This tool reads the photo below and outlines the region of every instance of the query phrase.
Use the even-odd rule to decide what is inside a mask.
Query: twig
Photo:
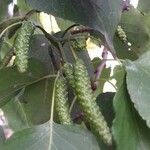
[[[55,98],[56,82],[57,82],[59,76],[59,72],[58,72],[54,82],[54,84],[52,96],[51,108],[50,121],[49,128],[50,126],[50,132],[49,143],[48,150],[51,150],[52,146],[53,131],[53,122],[54,112]]]
[[[74,122],[78,120],[78,119],[82,119],[83,121],[84,114],[85,113],[81,112],[77,114],[73,119]]]
[[[77,34],[87,32],[89,33],[94,32],[94,29],[90,28],[84,28],[80,29],[71,31],[69,32],[73,35],[74,34]]]
[[[40,11],[36,10],[32,10],[28,12],[27,12],[23,18],[23,20],[26,20],[30,17],[35,13],[40,13]]]
[[[73,24],[73,25],[67,28],[64,32],[62,36],[62,39],[66,34],[67,33],[69,32],[67,31],[73,32],[71,31],[70,30],[76,26],[79,26],[79,24]]]
[[[9,63],[11,59],[14,54],[14,51],[11,49],[6,55],[3,59],[1,64],[0,65],[0,69],[1,69],[7,66]]]
[[[91,89],[96,90],[98,85],[100,76],[101,76],[102,72],[106,65],[107,58],[108,54],[108,52],[106,48],[107,47],[104,47],[102,55],[103,59],[102,61],[99,65],[95,72],[95,77],[94,86],[91,87],[93,88]]]
[[[66,63],[66,59],[64,51],[62,46],[60,42],[58,42],[59,50],[60,53],[62,58],[62,65],[65,61]]]
[[[70,106],[69,110],[70,114],[76,101],[77,97],[75,96]]]
[[[75,60],[77,59],[76,53],[75,52],[71,44],[70,35],[70,33],[68,33],[68,44],[71,51]]]
[[[8,29],[9,29],[19,24],[22,24],[22,22],[18,22],[10,25],[6,28],[0,33],[0,38],[2,38],[2,37]]]

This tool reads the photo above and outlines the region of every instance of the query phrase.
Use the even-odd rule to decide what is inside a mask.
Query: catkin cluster
[[[109,127],[108,128],[107,123],[104,118],[100,110],[98,104],[97,106],[96,100],[91,89],[91,85],[89,76],[86,68],[82,60],[78,59],[77,59],[73,67],[69,64],[65,64],[64,69],[65,67],[64,72],[65,74],[69,84],[73,87],[79,103],[83,111],[87,121],[88,121],[90,125],[95,131],[97,133],[100,135],[104,142],[111,146],[112,142],[112,135],[111,135]]]

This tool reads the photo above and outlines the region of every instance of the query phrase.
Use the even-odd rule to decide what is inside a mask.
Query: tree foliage
[[[16,5],[10,0],[0,0],[0,100],[0,149],[5,150],[82,150],[82,149],[89,150],[150,150],[150,107],[149,96],[150,90],[149,86],[150,78],[150,54],[149,50],[150,42],[150,29],[149,0],[140,0],[137,9],[130,5],[128,0],[125,1],[121,0],[57,0],[18,0]],[[99,52],[99,58],[95,58],[91,61],[88,51],[88,42],[89,40],[98,46],[103,46],[102,55]],[[42,19],[43,12],[47,14],[49,20],[51,20],[51,25],[45,27]],[[55,33],[53,29],[52,14],[61,30]],[[116,67],[106,67],[106,64],[111,60],[107,57],[110,53],[112,56],[111,62],[117,62]],[[103,93],[106,83],[112,86],[115,92],[109,92]],[[7,10],[11,6],[13,9],[13,13]],[[47,31],[51,28],[51,32]],[[114,79],[116,83],[112,82]]]

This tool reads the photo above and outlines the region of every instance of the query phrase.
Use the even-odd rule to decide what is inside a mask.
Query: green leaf
[[[75,23],[68,20],[63,19],[58,17],[55,18],[58,25],[61,30],[64,31],[68,28],[74,24]]]
[[[0,0],[0,7],[1,5],[0,14],[0,23],[1,21],[1,20],[5,19],[7,17],[8,11],[8,4],[12,2],[12,0],[7,0],[3,1],[5,0]]]
[[[115,79],[116,80],[116,84],[115,85],[117,88],[118,90],[119,88],[122,84],[124,80],[124,77],[126,72],[123,66],[118,65],[114,67],[116,68],[113,69],[113,77],[112,75],[110,79]]]
[[[122,15],[121,19],[120,24],[122,28],[125,32],[127,36],[127,40],[133,45],[129,46],[128,47],[127,43],[123,43],[118,37],[117,34],[115,34],[114,39],[114,44],[117,54],[118,57],[122,59],[126,59],[125,58],[133,60],[137,59],[140,55],[149,50],[150,43],[149,26],[147,19],[148,21],[149,16],[145,16],[141,14],[138,10],[132,7],[131,7],[129,11],[125,11]],[[129,49],[130,47],[130,51]]]
[[[22,99],[19,99],[23,102],[22,105],[24,109],[28,119],[33,124],[40,124],[44,123],[48,121],[50,116],[50,108],[52,95],[53,87],[53,83],[55,79],[53,78],[49,79],[45,79],[39,82],[26,87],[26,88],[23,95]]]
[[[128,91],[130,95],[132,102],[133,102],[136,109],[144,120],[146,120],[148,126],[150,127],[150,100],[150,94],[149,96],[150,90],[149,86],[150,84],[150,62],[149,60],[150,56],[150,52],[146,52],[148,53],[143,54],[138,60],[133,62],[129,61],[125,62],[127,74],[127,83]]]
[[[28,6],[25,0],[17,0],[17,5],[21,11],[26,12],[30,11],[30,9],[29,4]]]
[[[61,18],[73,21],[73,22],[82,24],[83,25],[91,27],[100,32],[104,35],[107,42],[107,43],[112,50],[113,51],[114,49],[112,44],[113,36],[120,18],[121,12],[121,4],[122,0],[118,0],[114,1],[110,0],[99,0],[95,1],[87,0],[79,0],[81,1],[75,0],[71,0],[73,1],[67,0],[54,0],[56,1],[50,0],[46,0],[42,1],[36,0],[26,0],[30,5],[32,8],[37,9]]]
[[[6,118],[8,122],[8,127],[14,132],[16,132],[26,128],[29,127],[29,120],[28,122],[27,117],[23,108],[19,100],[20,95],[21,97],[22,91],[21,91],[19,92],[18,92],[11,96],[9,99],[10,103],[9,101],[4,107],[3,105],[2,109]]]
[[[113,108],[113,98],[115,94],[116,93],[107,92],[105,93],[103,93],[98,96],[96,100],[98,105],[99,105],[101,111],[105,119],[106,120],[109,127],[110,128],[112,127],[112,123],[114,119],[115,116]],[[114,142],[112,146],[108,146],[102,142],[98,135],[95,136],[97,136],[97,140],[101,148],[101,150],[116,150],[115,147]]]
[[[150,11],[149,6],[150,8],[150,1],[148,0],[139,0],[138,7],[137,7],[141,12],[145,13],[149,13]]]
[[[4,40],[1,46],[0,55],[0,59],[3,60],[3,59],[6,55],[11,49],[11,45],[5,42],[5,40]]]
[[[1,107],[3,103],[4,105],[4,101],[3,100],[5,99],[13,93],[22,88],[26,85],[29,85],[35,82],[46,75],[45,70],[43,66],[39,61],[31,59],[29,62],[29,67],[26,73],[19,73],[19,72],[16,67],[12,67],[6,68],[0,70],[0,101],[0,105]]]
[[[102,113],[104,116],[107,122],[109,127],[111,128],[112,124],[112,122],[114,118],[115,114],[114,116],[113,103],[113,98],[115,94],[110,92],[105,92],[107,93],[103,93],[98,96],[96,100],[98,105],[99,105],[100,108]]]
[[[30,40],[30,45],[29,56],[38,60],[43,63],[47,70],[47,72],[51,74],[54,73],[54,68],[52,63],[51,58],[49,54],[49,41],[44,37],[46,36],[39,34],[35,34],[37,35],[33,35]]]
[[[11,25],[18,22],[22,21],[22,18],[20,17],[16,17],[6,20],[4,20],[4,21],[0,23],[0,33],[6,28]]]
[[[144,121],[143,121],[135,110],[132,103],[131,103],[129,94],[128,94],[125,83],[120,87],[120,88],[116,95],[115,96],[114,101],[114,105],[116,116],[113,124],[113,128],[112,128],[115,141],[116,141],[117,150],[149,150],[150,148],[150,130],[146,125]]]
[[[14,134],[11,138],[4,143],[1,147],[4,150],[11,150],[9,149],[18,150],[65,150],[83,150],[81,149],[89,150],[93,149],[96,150],[100,150],[95,138],[93,136],[90,132],[81,128],[77,126],[67,126],[59,125],[55,123],[51,124],[53,125],[52,136],[52,144],[50,149],[49,146],[50,148],[49,142],[50,144],[50,136],[49,138],[50,132],[50,127],[49,129],[50,124],[49,122],[47,123],[36,127],[30,128]]]

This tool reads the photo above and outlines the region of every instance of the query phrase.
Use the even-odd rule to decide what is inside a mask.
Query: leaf
[[[50,43],[49,45],[49,41],[45,38],[45,36],[40,34],[36,34],[35,36],[34,34],[30,40],[30,48],[29,53],[30,57],[34,58],[38,60],[43,63],[47,70],[47,72],[51,74],[52,73],[54,73],[54,69],[52,63],[49,53],[49,48],[48,50]]]
[[[22,18],[20,17],[16,17],[6,20],[4,20],[4,21],[0,23],[0,33],[6,28],[11,25],[18,22],[22,21]]]
[[[5,99],[13,93],[22,88],[26,85],[32,84],[34,82],[38,80],[46,75],[45,70],[43,66],[39,61],[31,59],[29,62],[29,67],[27,71],[27,72],[22,74],[18,72],[18,70],[14,67],[5,68],[0,70],[0,103],[0,108],[4,102],[3,100]]]
[[[1,21],[1,20],[5,19],[7,17],[8,11],[8,4],[12,2],[12,0],[7,0],[3,1],[5,0],[0,0],[0,7],[1,5],[0,14],[0,23]]]
[[[27,4],[25,0],[17,0],[17,5],[21,11],[26,12],[30,11],[30,8]]]
[[[4,139],[5,141],[5,136],[3,131],[3,127],[1,125],[0,128],[0,145],[3,144]]]
[[[109,128],[113,127],[112,126],[113,121],[115,116],[113,106],[113,98],[115,94],[116,93],[106,92],[108,93],[103,93],[98,96],[96,100],[98,105],[99,105],[101,111],[104,117],[108,124]],[[114,143],[113,144],[112,146],[108,146],[102,142],[100,138],[97,135],[97,140],[101,148],[101,150],[116,150]]]
[[[74,24],[74,22],[71,22],[71,21],[60,18],[57,17],[55,18],[58,25],[61,30],[64,31],[68,28]]]
[[[112,125],[112,122],[114,118],[115,114],[114,116],[113,103],[113,98],[115,94],[111,92],[105,92],[107,93],[103,93],[98,96],[96,100],[98,105],[99,105],[100,108],[102,113],[104,116],[107,122],[109,127],[113,126]]]
[[[53,125],[53,129],[52,134],[53,135],[52,142],[52,147],[53,148],[49,149],[49,143],[50,139],[49,135],[50,135],[49,127],[50,123],[49,122],[45,124],[43,124],[43,125],[27,129],[20,132],[15,133],[11,138],[4,143],[1,147],[4,150],[11,150],[9,149],[18,150],[64,150],[79,150],[83,149],[90,150],[99,150],[99,147],[96,141],[96,140],[90,132],[81,128],[77,126],[67,126],[59,125],[55,123],[51,124]]]
[[[22,91],[20,91],[14,94],[9,98],[9,102],[4,106],[3,105],[2,109],[4,113],[4,117],[5,116],[8,122],[8,127],[14,132],[16,132],[29,127],[29,123],[27,119],[27,117],[23,108],[22,107],[21,103],[20,103],[19,99],[20,95],[21,97]]]
[[[118,90],[119,88],[122,84],[124,80],[124,75],[125,77],[126,72],[123,66],[117,65],[116,65],[113,70],[113,74],[110,79],[115,79],[116,81],[115,87],[116,86]]]
[[[120,88],[114,98],[114,106],[116,115],[113,125],[112,132],[113,130],[114,139],[116,142],[117,150],[149,150],[150,148],[150,130],[146,125],[144,121],[143,121],[135,110],[132,104],[131,105],[130,97],[127,91],[125,83],[120,87]]]
[[[141,12],[145,13],[149,13],[150,11],[149,9],[150,5],[150,1],[148,0],[139,0],[138,7],[137,7]]]
[[[0,59],[3,60],[3,59],[6,55],[11,49],[11,45],[10,45],[7,43],[3,41],[1,42],[3,42],[1,46],[0,55]]]
[[[129,11],[125,11],[122,15],[121,19],[120,24],[122,28],[125,32],[127,36],[127,40],[131,43],[131,46],[128,46],[127,43],[123,43],[118,37],[117,34],[115,34],[114,39],[114,44],[117,54],[118,57],[122,59],[129,59],[133,60],[137,59],[140,55],[149,50],[150,42],[149,25],[148,21],[149,17],[148,15],[146,16],[142,15],[138,10],[132,7],[130,7]],[[129,49],[130,47],[130,51]]]
[[[16,25],[12,27],[8,30],[7,35],[8,39],[10,39],[14,37],[16,35],[17,35],[22,24],[17,24],[19,25]]]
[[[40,124],[44,123],[48,121],[50,116],[50,110],[51,102],[53,87],[54,78],[50,78],[52,79],[45,79],[41,81],[26,87],[26,88],[23,95],[22,99],[19,99],[22,101],[22,105],[24,109],[28,119],[33,124]]]
[[[148,53],[143,54],[138,60],[133,62],[129,61],[128,60],[125,64],[127,73],[127,85],[128,91],[130,95],[132,102],[133,102],[136,109],[144,120],[146,120],[148,126],[150,127],[150,100],[150,94],[149,96],[150,90],[149,86],[150,84],[150,62],[149,60],[150,56],[150,52],[146,52]]]
[[[34,9],[38,9],[38,10],[46,12],[58,17],[72,21],[76,23],[79,23],[83,25],[91,27],[100,32],[104,35],[108,45],[109,45],[110,49],[114,50],[112,43],[113,36],[120,18],[121,12],[121,4],[122,0],[118,0],[114,1],[110,0],[98,0],[94,1],[90,0],[79,0],[81,1],[75,0],[54,0],[56,1],[50,0],[46,0],[42,1],[36,0],[26,0],[29,5]]]

